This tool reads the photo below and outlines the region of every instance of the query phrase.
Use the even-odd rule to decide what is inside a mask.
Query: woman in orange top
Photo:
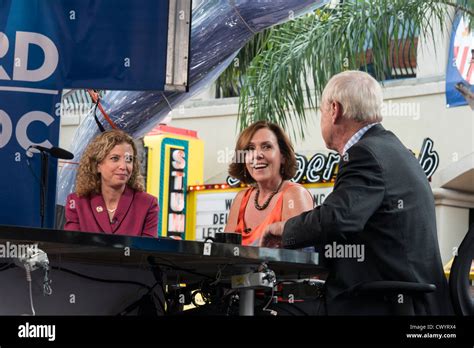
[[[264,121],[258,121],[247,128],[241,133],[237,141],[233,163],[229,166],[229,174],[244,183],[254,184],[252,188],[240,191],[235,198],[231,207],[227,225],[224,231],[242,233],[242,245],[259,246],[261,235],[266,226],[275,222],[284,221],[303,212],[313,209],[313,200],[311,195],[303,186],[289,181],[296,173],[296,159],[292,144],[282,128],[275,124]]]

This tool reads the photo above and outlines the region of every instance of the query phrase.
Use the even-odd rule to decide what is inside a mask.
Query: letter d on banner
[[[58,65],[59,57],[58,51],[54,43],[46,36],[38,33],[30,32],[24,32],[18,31],[16,34],[15,60],[18,64],[14,63],[13,80],[20,81],[36,82],[48,79],[55,71]],[[32,70],[28,70],[28,65],[29,49],[30,45],[35,45],[41,48],[45,56],[43,63],[39,68]]]

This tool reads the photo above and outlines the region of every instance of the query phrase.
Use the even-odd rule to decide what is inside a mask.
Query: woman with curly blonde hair
[[[143,179],[139,172],[139,164],[136,158],[137,150],[132,138],[122,130],[109,130],[96,137],[87,147],[80,161],[76,182],[76,192],[69,195],[66,204],[66,220],[65,229],[69,230],[138,236],[157,237],[158,206],[156,197],[144,192]]]

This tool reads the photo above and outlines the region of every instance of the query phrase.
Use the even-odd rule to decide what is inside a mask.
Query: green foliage
[[[232,86],[234,95],[238,94],[240,88],[239,125],[241,130],[253,122],[259,120],[268,120],[278,124],[303,138],[307,119],[306,108],[314,108],[318,105],[317,99],[329,78],[339,72],[351,69],[371,69],[371,73],[380,81],[390,78],[392,74],[393,61],[398,53],[392,48],[401,45],[410,45],[411,52],[416,52],[416,41],[419,36],[428,36],[434,40],[434,24],[438,24],[445,31],[451,27],[451,18],[448,14],[456,7],[472,18],[474,17],[474,0],[461,0],[456,4],[446,0],[355,0],[342,2],[333,9],[327,6],[312,13],[288,22],[265,32],[241,52],[239,68],[231,70],[219,86],[222,91],[227,82]],[[367,49],[371,50],[371,61],[367,62]]]
[[[216,82],[216,98],[231,97],[239,96],[243,76],[246,70],[254,58],[260,54],[263,50],[269,48],[265,45],[267,44],[271,29],[268,29],[256,34],[239,52],[237,56],[233,61],[233,62],[219,77]]]

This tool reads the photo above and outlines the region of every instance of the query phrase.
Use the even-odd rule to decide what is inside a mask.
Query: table
[[[277,280],[299,279],[321,274],[324,270],[319,264],[319,254],[293,250],[262,248],[229,244],[177,240],[169,238],[152,238],[80,232],[0,225],[0,244],[38,244],[38,248],[46,252],[52,264],[58,263],[79,264],[94,267],[109,265],[127,270],[141,268],[146,268],[150,257],[164,265],[167,284],[175,284],[192,282],[204,276],[213,277],[220,271],[220,281],[228,282],[231,276],[241,274],[255,268],[264,263],[275,272]],[[240,315],[253,315],[253,289],[241,289]]]

